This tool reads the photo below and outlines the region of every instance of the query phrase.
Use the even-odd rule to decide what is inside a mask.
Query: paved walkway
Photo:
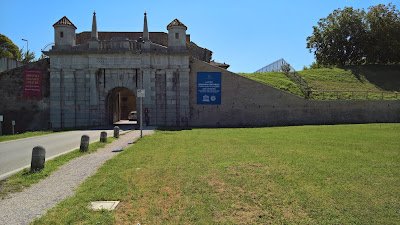
[[[20,171],[24,168],[30,168],[32,149],[36,146],[43,146],[46,150],[46,160],[48,160],[79,148],[80,144],[81,136],[85,134],[90,137],[90,143],[99,141],[101,131],[105,131],[112,137],[114,126],[112,125],[83,130],[79,130],[64,132],[58,132],[51,134],[3,142],[0,142],[0,180],[1,180],[15,173]],[[117,126],[121,128],[121,133],[135,129],[135,124],[122,124]]]
[[[102,164],[120,151],[132,144],[133,140],[140,137],[140,131],[136,130],[125,134],[110,144],[94,153],[77,158],[70,161],[52,174],[46,179],[28,188],[21,192],[11,194],[5,199],[0,201],[0,224],[4,225],[11,224],[28,224],[43,215],[57,203],[73,195],[75,188],[87,178],[93,175]],[[143,135],[153,134],[153,129],[143,130]]]

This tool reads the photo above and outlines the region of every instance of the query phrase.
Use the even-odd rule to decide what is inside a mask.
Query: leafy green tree
[[[30,52],[29,50],[24,53],[22,53],[22,49],[19,51],[21,52],[21,56],[22,56],[20,61],[24,63],[27,63],[35,61],[35,57],[36,57],[34,52]]]
[[[316,63],[325,66],[339,66],[369,63],[370,64],[391,64],[400,62],[400,14],[395,5],[389,4],[388,5],[381,4],[369,7],[367,13],[363,10],[355,10],[351,7],[345,7],[343,10],[339,9],[335,10],[325,18],[320,19],[317,26],[313,26],[313,34],[307,38],[307,48],[314,53],[316,59]]]
[[[18,60],[22,59],[21,58],[21,52],[20,52],[18,47],[6,36],[2,34],[0,34],[0,58],[10,58]]]
[[[333,65],[342,66],[350,64],[360,64],[364,61],[362,44],[366,38],[366,27],[363,19],[365,14],[364,10],[355,10],[351,7],[345,7],[343,10],[339,9],[335,10],[325,18],[320,19],[317,26],[313,26],[313,32],[312,36],[307,37],[307,47],[311,52],[313,51],[318,64],[327,65]]]
[[[380,4],[376,6],[368,7],[369,10],[366,14],[366,22],[368,26],[368,38],[366,42],[366,46],[365,50],[367,63],[375,63],[386,64],[391,63],[400,62],[400,14],[398,10],[396,10],[396,6],[391,4],[386,5]]]
[[[324,68],[324,66],[316,62],[312,62],[312,64],[308,67],[311,69],[315,69]]]

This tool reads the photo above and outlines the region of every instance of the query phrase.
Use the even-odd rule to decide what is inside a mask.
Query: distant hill
[[[367,99],[380,99],[382,96],[381,91],[393,92],[394,93],[384,93],[384,99],[395,99],[395,92],[400,92],[400,65],[383,66],[379,65],[365,65],[361,66],[350,66],[342,68],[333,68],[311,69],[299,71],[298,72],[308,84],[313,92],[313,99]],[[281,72],[269,72],[265,73],[247,74],[242,73],[241,75],[264,83],[282,90],[284,90],[300,96],[305,96],[301,93],[300,89]],[[321,92],[316,92],[316,90],[332,91],[323,93]],[[398,95],[398,99],[400,99],[400,95]]]

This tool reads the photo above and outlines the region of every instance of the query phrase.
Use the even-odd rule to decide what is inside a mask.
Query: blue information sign
[[[197,75],[197,104],[221,104],[221,72],[198,72]]]

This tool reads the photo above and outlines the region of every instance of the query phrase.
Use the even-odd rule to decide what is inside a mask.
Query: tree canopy
[[[21,58],[21,53],[18,47],[6,36],[2,34],[0,34],[0,58],[10,58],[18,60],[22,59]]]
[[[307,38],[307,48],[314,53],[317,64],[328,66],[331,65],[339,66],[361,64],[373,64],[377,63],[381,64],[400,63],[400,14],[395,5],[389,4],[388,5],[380,4],[376,6],[369,7],[367,12],[363,9],[361,10],[350,7],[335,10],[325,18],[320,19],[317,26],[313,26],[313,34]]]
[[[24,52],[23,53],[23,49],[19,49],[8,37],[2,34],[0,34],[0,58],[9,58],[14,59],[18,61],[20,61],[24,63],[28,63],[34,61],[36,56],[35,57],[35,53],[28,50]]]

